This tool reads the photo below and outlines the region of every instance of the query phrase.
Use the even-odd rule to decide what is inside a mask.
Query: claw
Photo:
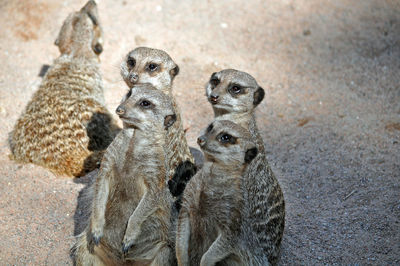
[[[122,251],[125,255],[132,246],[132,244],[123,244]]]
[[[98,246],[100,243],[100,239],[101,241],[102,236],[96,236],[91,232],[89,231],[87,234],[87,244],[89,252],[92,254],[94,253],[94,246]]]
[[[101,238],[101,236],[94,236],[93,234],[93,241],[96,246],[98,246],[100,242]]]

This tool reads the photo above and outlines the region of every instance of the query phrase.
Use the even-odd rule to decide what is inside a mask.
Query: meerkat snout
[[[219,95],[217,94],[211,93],[210,97],[209,98],[211,104],[216,104],[218,103]]]
[[[197,142],[199,146],[203,147],[205,145],[206,141],[206,136],[202,135],[203,136],[198,137]]]
[[[138,81],[139,77],[140,76],[136,73],[130,73],[128,79],[129,77],[129,79],[132,83],[136,83]]]
[[[117,115],[121,116],[121,115],[125,114],[126,111],[124,107],[120,106],[118,106],[116,110]]]

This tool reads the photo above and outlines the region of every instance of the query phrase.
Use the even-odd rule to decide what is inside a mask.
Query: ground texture
[[[174,84],[174,93],[181,108],[189,142],[193,147],[199,133],[212,119],[212,110],[205,97],[204,85],[213,72],[226,68],[233,68],[245,71],[254,76],[268,94],[257,110],[257,120],[268,151],[268,158],[284,192],[287,209],[286,229],[282,245],[281,265],[316,264],[400,264],[400,0],[355,0],[209,1],[142,1],[102,0],[98,6],[105,33],[104,52],[101,56],[106,100],[111,112],[115,109],[127,88],[119,76],[119,64],[126,53],[139,45],[165,49],[179,65],[181,70]],[[79,192],[84,186],[81,181],[55,176],[45,169],[32,165],[19,165],[8,159],[7,135],[41,81],[38,75],[42,64],[50,64],[59,54],[53,43],[64,19],[71,11],[79,9],[85,2],[76,0],[47,1],[0,1],[0,255],[0,265],[72,264],[68,251],[73,242],[74,226],[73,218]]]

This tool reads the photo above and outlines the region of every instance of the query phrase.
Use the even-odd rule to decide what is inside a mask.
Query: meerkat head
[[[121,65],[121,75],[126,83],[130,88],[134,86],[134,84],[141,83],[149,83],[158,89],[163,91],[169,93],[174,78],[179,72],[179,67],[171,58],[167,53],[161,50],[144,47],[138,47],[128,53]]]
[[[265,94],[264,89],[259,86],[254,78],[247,73],[232,69],[227,69],[212,74],[210,79],[206,86],[206,95],[213,108],[216,115],[227,113],[244,113],[253,111],[256,106],[263,100]]]
[[[207,161],[216,162],[220,164],[232,167],[240,167],[251,162],[256,156],[258,152],[256,145],[252,140],[250,132],[246,129],[228,120],[216,120],[210,124],[205,131],[204,135],[200,136],[197,141],[204,154]]]
[[[102,37],[103,33],[99,20],[97,6],[94,0],[89,0],[82,9],[69,15],[64,22],[55,43],[59,48],[61,54],[68,54],[76,56],[91,57],[102,54],[103,48],[103,41]]]
[[[158,90],[150,84],[136,84],[124,97],[121,103],[116,110],[116,112],[124,123],[124,127],[133,128],[145,131],[154,131],[155,128],[159,128],[161,127],[167,130],[171,126],[173,125],[176,120],[176,116],[170,97]]]

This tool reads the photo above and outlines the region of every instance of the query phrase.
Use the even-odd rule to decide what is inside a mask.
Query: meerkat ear
[[[99,23],[98,24],[97,13],[97,5],[95,1],[91,0],[86,3],[86,4],[81,10],[87,13],[87,14],[93,23],[93,24],[97,26]]]
[[[170,70],[170,74],[172,77],[173,78],[177,75],[179,74],[179,70],[180,70],[178,65],[174,65],[176,66],[174,68]]]
[[[245,154],[245,161],[246,163],[250,163],[257,155],[258,153],[258,149],[255,147],[248,149]]]
[[[254,94],[253,104],[256,106],[264,99],[265,93],[264,89],[260,87],[259,86]]]
[[[91,20],[96,27],[98,25],[98,21],[94,14],[92,13],[94,12],[89,12],[91,11],[87,12],[88,15]]]
[[[171,114],[173,115],[167,115],[164,119],[164,125],[165,129],[167,129],[174,124],[177,118],[175,114]]]
[[[62,53],[65,52],[68,41],[72,38],[71,37],[73,30],[74,25],[77,23],[77,18],[75,14],[69,14],[67,18],[65,19],[56,39],[54,43],[57,46],[59,46],[59,48]]]

